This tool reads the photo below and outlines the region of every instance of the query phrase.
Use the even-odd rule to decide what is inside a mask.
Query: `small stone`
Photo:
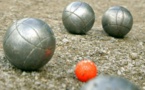
[[[113,37],[111,37],[110,42],[113,43],[117,41],[118,40]]]
[[[120,75],[121,75],[121,71],[118,70],[117,74]]]
[[[84,58],[80,57],[77,59],[81,60]]]
[[[145,90],[145,86],[143,86],[143,90]]]
[[[66,84],[62,84],[62,87],[65,88],[66,86]]]
[[[68,68],[67,73],[73,73],[73,69],[69,69]]]
[[[130,57],[133,61],[134,60],[138,58],[138,54],[136,53],[130,53]]]
[[[65,38],[61,41],[63,41],[65,43],[69,42],[69,40]]]
[[[35,80],[38,80],[38,76],[35,76]]]
[[[35,81],[35,85],[41,85],[41,83],[37,81],[36,83]]]
[[[24,70],[22,73],[22,76],[25,76],[26,74],[26,72]]]

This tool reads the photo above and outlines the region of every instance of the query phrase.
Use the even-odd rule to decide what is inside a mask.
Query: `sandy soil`
[[[82,0],[91,5],[95,12],[96,16],[95,24],[89,32],[85,35],[74,35],[67,33],[62,23],[61,16],[62,18],[62,12],[65,6],[66,6],[70,3],[75,0],[19,0],[0,0],[0,60],[0,86],[1,90],[79,90],[83,83],[77,80],[74,74],[74,68],[77,62],[82,59],[89,59],[95,62],[98,67],[99,74],[117,75],[128,79],[137,85],[142,89],[145,90],[145,29],[145,9],[144,11],[145,5],[145,1],[143,0],[86,0]],[[15,21],[26,17],[32,17],[41,19],[48,23],[54,32],[57,42],[56,49],[53,57],[50,62],[38,71],[28,72],[22,71],[12,66],[4,56],[2,45],[3,36],[10,25]],[[106,10],[110,7],[115,5],[120,5],[128,8],[132,14],[134,19],[134,23],[131,31],[127,34],[125,38],[121,39],[117,39],[109,36],[104,32],[102,28],[101,23],[102,16]]]

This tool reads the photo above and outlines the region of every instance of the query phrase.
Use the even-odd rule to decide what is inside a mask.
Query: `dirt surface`
[[[0,89],[3,90],[79,90],[83,83],[77,80],[74,74],[74,68],[77,62],[82,59],[89,59],[95,62],[98,67],[99,73],[100,74],[117,75],[126,78],[137,85],[142,89],[145,90],[145,29],[145,0],[86,0],[82,0],[91,5],[95,12],[96,16],[95,24],[89,32],[85,35],[73,35],[68,33],[65,29],[62,23],[62,12],[65,6],[66,6],[70,3],[76,0],[0,0],[0,60]],[[53,58],[42,68],[38,71],[28,72],[22,71],[18,69],[11,65],[5,57],[3,51],[2,43],[4,34],[10,25],[15,21],[26,17],[38,18],[43,20],[48,23],[54,32],[57,42],[56,49]],[[110,7],[116,5],[120,5],[126,7],[132,14],[134,19],[134,23],[131,31],[127,34],[125,38],[121,39],[114,38],[109,36],[103,31],[101,23],[102,16],[106,10]]]

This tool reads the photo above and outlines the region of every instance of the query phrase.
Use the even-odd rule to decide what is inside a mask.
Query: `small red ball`
[[[97,67],[94,62],[93,62],[90,60],[83,60],[79,62],[78,62],[75,68],[75,74],[78,80],[83,81],[81,82],[86,82],[91,79],[97,76],[98,75],[98,71]]]

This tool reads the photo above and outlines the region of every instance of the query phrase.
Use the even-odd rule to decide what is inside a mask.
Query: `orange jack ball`
[[[97,76],[98,75],[98,71],[97,67],[94,62],[93,62],[90,60],[83,60],[79,62],[78,62],[75,68],[75,74],[78,80],[83,81],[81,82],[86,82],[91,79]]]

